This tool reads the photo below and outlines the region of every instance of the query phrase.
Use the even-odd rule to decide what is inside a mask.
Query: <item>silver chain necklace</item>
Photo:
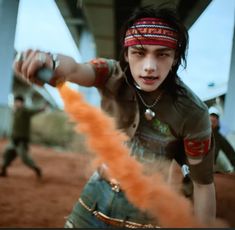
[[[148,105],[144,100],[139,91],[137,90],[136,92],[144,106],[147,107],[144,114],[145,114],[145,118],[148,120],[152,120],[155,116],[155,112],[150,109],[152,108],[158,103],[161,98],[162,94],[162,91],[151,105]]]

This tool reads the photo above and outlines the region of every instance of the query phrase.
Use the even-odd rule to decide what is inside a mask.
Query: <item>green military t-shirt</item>
[[[183,158],[184,154],[187,158],[197,159],[202,158],[202,162],[196,165],[189,165],[192,179],[200,183],[207,184],[213,182],[213,152],[214,144],[211,138],[211,128],[207,106],[179,79],[178,84],[184,89],[182,94],[180,91],[176,98],[173,98],[171,94],[165,90],[160,100],[152,109],[156,115],[153,120],[147,121],[144,117],[145,106],[140,101],[136,92],[136,88],[133,84],[129,83],[126,75],[121,68],[118,62],[112,60],[100,59],[96,59],[91,62],[96,74],[96,85],[101,95],[101,106],[107,113],[114,117],[118,128],[124,131],[130,138],[130,143],[132,154],[135,155],[139,154],[144,159],[149,160],[159,156],[171,159],[176,158]]]
[[[12,133],[12,138],[20,138],[29,139],[30,137],[30,129],[31,117],[35,114],[41,111],[41,109],[35,109],[23,108],[19,108],[21,109],[16,109],[13,114]]]

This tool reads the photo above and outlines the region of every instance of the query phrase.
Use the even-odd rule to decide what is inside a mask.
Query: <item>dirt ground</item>
[[[65,218],[71,210],[79,195],[80,191],[86,180],[87,172],[84,171],[84,166],[87,162],[87,158],[83,155],[69,152],[65,153],[41,146],[35,145],[31,145],[30,150],[32,157],[42,169],[43,173],[42,179],[36,178],[34,172],[28,168],[18,159],[16,159],[8,170],[8,177],[4,178],[0,177],[0,227],[63,227],[65,220]],[[2,151],[5,141],[0,141],[0,150]]]
[[[63,152],[53,149],[37,145],[31,145],[30,151],[34,159],[43,168],[43,176],[41,180],[37,179],[33,171],[29,170],[18,158],[8,170],[8,177],[4,178],[0,178],[0,227],[41,227],[45,228],[54,227],[58,228],[63,227],[66,217],[70,212],[79,195],[80,191],[91,172],[87,171],[84,167],[89,161],[85,155],[71,152]],[[235,175],[229,175],[215,174],[217,198],[217,210],[218,216],[223,218],[229,222],[232,227],[235,227],[235,222],[234,218],[235,214]],[[6,142],[4,139],[0,144],[1,153]]]

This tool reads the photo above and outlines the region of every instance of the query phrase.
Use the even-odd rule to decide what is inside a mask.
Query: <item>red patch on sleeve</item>
[[[210,148],[211,139],[209,137],[208,139],[200,140],[193,140],[185,139],[184,142],[184,146],[186,153],[187,154],[192,157],[198,157],[203,156],[207,154]]]
[[[104,84],[108,76],[109,70],[108,63],[104,59],[98,58],[99,59],[94,59],[89,62],[93,65],[95,72],[96,75],[95,86],[100,86]]]

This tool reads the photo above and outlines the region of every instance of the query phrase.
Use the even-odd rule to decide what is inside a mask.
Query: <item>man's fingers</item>
[[[36,76],[39,70],[43,67],[52,68],[51,66],[53,65],[51,57],[49,53],[42,52],[38,50],[30,50],[30,49],[25,52],[18,52],[15,57],[13,65],[14,70],[16,75],[20,77],[26,81],[28,83],[33,83],[42,86],[44,83],[41,82]]]
[[[14,62],[18,62],[23,61],[23,52],[18,52],[15,57],[15,58]]]

